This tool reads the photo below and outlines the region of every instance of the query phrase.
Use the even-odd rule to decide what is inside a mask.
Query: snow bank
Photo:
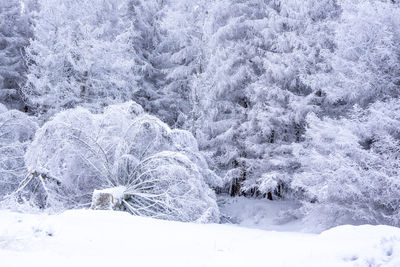
[[[387,226],[340,226],[327,231],[319,235],[299,233],[264,231],[228,225],[183,223],[132,216],[126,213],[111,211],[71,210],[59,215],[19,214],[0,210],[0,255],[2,266],[125,266],[129,265],[142,266],[231,266],[326,266],[400,266],[400,229]]]
[[[92,209],[105,210],[113,210],[118,209],[121,204],[124,197],[124,192],[126,191],[126,187],[122,186],[118,186],[118,187],[109,188],[101,190],[94,190],[92,197],[92,202],[91,207]]]

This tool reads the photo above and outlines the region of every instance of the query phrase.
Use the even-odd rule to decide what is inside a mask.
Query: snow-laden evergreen
[[[304,118],[308,111],[317,109],[321,92],[319,88],[310,88],[305,81],[309,76],[328,71],[324,55],[334,48],[331,23],[339,18],[340,7],[333,1],[308,1],[304,2],[292,1],[273,2],[253,1],[217,1],[211,9],[206,26],[208,39],[206,52],[207,58],[207,68],[197,81],[200,103],[200,114],[196,122],[196,134],[202,147],[207,153],[214,167],[224,176],[231,194],[262,195],[275,192],[281,196],[282,186],[290,183],[291,176],[298,166],[291,154],[290,144],[301,141],[304,130]]]
[[[27,70],[24,58],[25,50],[31,36],[30,17],[30,10],[33,1],[3,0],[0,3],[0,102],[11,108],[22,108],[23,104],[23,97],[21,89],[24,86],[26,73]]]
[[[352,1],[340,0],[342,12],[339,20],[335,22],[333,30],[333,49],[326,57],[329,64],[330,71],[326,73],[318,73],[308,80],[307,84],[313,88],[319,88],[324,98],[324,103],[322,108],[327,109],[327,115],[339,114],[351,107],[356,103],[364,106],[374,101],[399,96],[400,76],[399,70],[400,54],[400,7],[387,1]]]
[[[134,51],[130,46],[132,23],[127,12],[126,1],[119,2],[111,1],[80,1],[70,0],[61,2],[56,0],[39,0],[40,8],[34,18],[34,36],[27,50],[27,60],[29,64],[29,71],[27,84],[24,90],[28,102],[37,113],[51,115],[62,109],[81,105],[89,107],[94,110],[100,110],[103,106],[113,103],[131,99],[137,88],[138,77]]]
[[[292,187],[300,190],[305,197],[304,215],[319,220],[325,225],[331,225],[345,223],[384,223],[392,225],[399,225],[400,202],[398,197],[400,193],[399,169],[400,165],[400,112],[400,104],[398,99],[386,102],[377,102],[365,110],[356,107],[348,118],[333,119],[327,118],[320,119],[314,114],[310,114],[307,119],[308,127],[303,144],[296,144],[295,154],[301,164],[300,171],[294,175]],[[326,214],[326,218],[321,218],[315,214]]]

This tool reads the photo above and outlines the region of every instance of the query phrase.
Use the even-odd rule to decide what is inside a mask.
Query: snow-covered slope
[[[243,228],[231,225],[179,223],[132,216],[126,213],[109,211],[71,210],[59,215],[23,214],[0,211],[0,252],[1,266],[153,266],[183,266],[187,267],[200,266],[359,266],[400,266],[400,229],[387,226],[343,226],[331,229],[319,235],[299,233],[267,231]]]

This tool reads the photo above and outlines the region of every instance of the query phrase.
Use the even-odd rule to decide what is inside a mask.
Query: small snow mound
[[[117,186],[119,187],[108,188],[100,190],[94,190],[93,194],[92,199],[91,209],[110,210],[115,210],[119,208],[122,203],[122,201],[126,187],[122,186]]]

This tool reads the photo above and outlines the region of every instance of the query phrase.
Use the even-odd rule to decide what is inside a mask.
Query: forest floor
[[[2,210],[0,214],[0,266],[8,267],[21,266],[75,266],[180,266],[184,267],[207,266],[308,266],[336,266],[400,266],[400,229],[388,226],[351,226],[347,225],[333,228],[319,234],[252,229],[238,225],[220,224],[200,224],[165,221],[133,216],[123,212],[83,210],[72,210],[56,215],[18,213]]]

